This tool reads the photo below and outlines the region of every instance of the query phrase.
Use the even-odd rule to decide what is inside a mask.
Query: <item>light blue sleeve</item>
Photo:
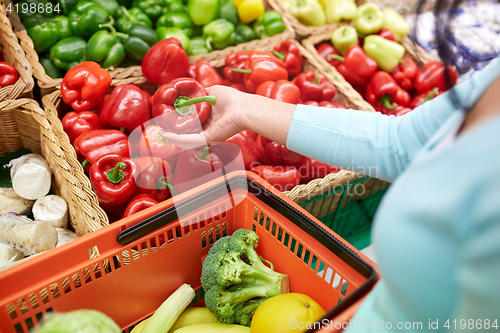
[[[387,116],[380,113],[374,113],[350,110],[332,109],[301,105],[297,105],[287,139],[287,147],[294,151],[320,161],[340,168],[374,176],[383,180],[392,181],[400,174],[423,146],[456,109],[446,93],[419,107],[402,117]],[[490,66],[474,74],[469,80],[459,84],[454,88],[459,101],[471,106],[485,90],[500,74],[500,57],[491,62]],[[374,175],[372,170],[377,170]]]

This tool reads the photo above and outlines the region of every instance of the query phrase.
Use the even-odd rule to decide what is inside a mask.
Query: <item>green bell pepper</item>
[[[69,18],[66,16],[62,15],[57,17],[50,22],[52,22],[56,25],[59,33],[59,38],[62,39],[73,36],[75,35],[70,27]]]
[[[148,28],[152,28],[153,26],[151,19],[139,8],[132,8],[128,11],[125,7],[121,7],[121,16],[116,22],[116,26],[119,31],[128,34],[131,28],[134,23],[139,23],[144,25],[148,27]]]
[[[357,7],[356,3],[352,0],[324,0],[324,5],[326,17],[326,21],[329,23],[337,23],[343,20],[351,20],[356,17]]]
[[[262,39],[283,32],[286,28],[282,20],[282,16],[279,12],[275,11],[266,11],[265,14],[258,18],[254,24],[254,29],[258,38]]]
[[[326,17],[322,7],[318,1],[319,0],[291,0],[290,4],[288,5],[288,9],[292,15],[294,15],[302,24],[312,26],[321,26],[326,24]]]
[[[39,60],[40,63],[44,69],[46,74],[53,79],[63,78],[64,74],[62,70],[56,67],[52,61],[48,58],[44,57],[40,57]]]
[[[207,40],[207,48],[212,49],[221,50],[229,46],[234,45],[236,38],[235,28],[232,23],[225,19],[218,19],[204,26],[203,33]]]
[[[50,50],[50,59],[54,64],[58,68],[62,70],[69,70],[71,66],[80,62],[84,59],[87,42],[83,38],[74,36],[63,39],[57,42]]]
[[[64,15],[66,15],[66,17],[77,4],[78,2],[78,0],[58,0],[55,2],[59,5],[59,9],[63,11]]]
[[[365,35],[376,33],[382,28],[383,22],[383,14],[378,5],[374,3],[366,3],[358,7],[355,19],[355,27],[357,31]]]
[[[218,18],[220,15],[221,0],[188,0],[188,12],[191,17],[192,21],[197,25],[204,25],[208,24]]]
[[[257,36],[254,30],[249,26],[245,24],[241,23],[236,26],[235,30],[236,34],[236,39],[235,44],[237,45],[239,44],[248,42],[257,38]]]
[[[116,67],[125,59],[125,50],[123,45],[118,38],[119,35],[122,38],[128,38],[128,36],[121,33],[116,32],[116,30],[113,26],[115,20],[110,16],[110,22],[106,24],[100,25],[100,28],[107,28],[111,31],[104,30],[100,30],[93,34],[87,43],[86,52],[86,60],[98,62],[103,68]]]
[[[358,43],[358,36],[357,32],[355,28],[351,26],[341,26],[335,30],[332,34],[331,39],[332,44],[342,56],[345,54],[350,46]]]
[[[127,8],[131,8],[132,6],[132,4],[133,0],[117,0],[118,2],[121,6],[125,6]]]
[[[158,40],[155,30],[149,28],[144,25],[139,23],[134,23],[128,33],[129,36],[123,44],[127,58],[141,62],[147,52]]]
[[[163,14],[165,14],[169,12],[187,12],[187,8],[185,4],[181,1],[183,0],[164,0],[166,1],[166,5],[163,9]]]
[[[136,7],[141,9],[152,21],[154,21],[160,17],[163,13],[163,10],[166,5],[166,1],[164,0],[134,0],[132,4],[132,7]]]
[[[189,54],[191,50],[191,43],[189,38],[184,32],[182,29],[175,27],[168,28],[166,27],[160,27],[156,29],[156,34],[159,40],[161,40],[169,38],[175,38],[179,40],[183,47],[185,51]]]
[[[89,38],[96,32],[100,29],[99,26],[101,24],[106,24],[108,21],[109,13],[101,6],[95,2],[91,1],[80,1],[77,5],[71,12],[69,15],[69,23],[72,30],[75,35],[80,37]]]
[[[232,2],[226,2],[221,5],[220,19],[221,18],[226,19],[234,25],[236,26],[239,22],[238,12],[236,7],[234,6]]]
[[[410,29],[410,25],[408,23],[396,10],[390,8],[386,8],[388,9],[383,10],[383,15],[384,21],[382,27],[390,30],[393,34],[397,42],[403,41],[408,34]]]
[[[46,0],[23,0],[18,3],[18,7],[19,9],[18,14],[22,22],[23,21],[32,16],[36,16],[40,15],[44,17],[51,17],[59,13],[53,11],[49,12],[44,9],[51,5],[54,10],[54,5],[50,1]],[[12,7],[7,9],[7,11],[16,11],[16,8],[13,3],[11,6]],[[28,8],[27,10],[23,10],[23,4],[27,4]],[[42,10],[38,10],[39,6],[45,10]],[[3,3],[2,6],[6,6]],[[62,10],[62,8],[59,9]]]
[[[119,15],[121,11],[121,7],[119,3],[115,0],[94,0],[94,2],[95,2],[102,6],[109,14],[115,18],[117,18]]]
[[[156,27],[176,27],[182,29],[187,36],[190,37],[193,35],[193,23],[188,13],[184,12],[170,12],[163,15],[157,20]]]
[[[54,45],[61,39],[59,35],[58,27],[53,20],[47,21],[49,19],[39,15],[35,16],[32,16],[26,19],[25,19],[23,23],[27,30],[26,30],[28,34],[33,41],[35,51],[39,53],[43,52],[50,48]]]
[[[206,39],[200,36],[201,37],[195,37],[191,39],[191,50],[190,55],[193,56],[199,54],[205,54],[210,52],[206,45]]]
[[[404,47],[400,44],[384,38],[377,35],[370,35],[366,37],[365,36],[363,48],[367,55],[374,59],[378,63],[379,68],[390,73],[394,70],[402,60],[403,57],[406,51]]]

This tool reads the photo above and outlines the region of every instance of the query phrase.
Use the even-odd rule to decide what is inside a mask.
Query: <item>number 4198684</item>
[[[499,326],[496,319],[492,321],[488,319],[483,320],[479,319],[476,320],[472,319],[450,320],[448,319],[445,323],[443,327],[450,329],[458,329],[479,330],[484,329],[486,330],[493,329],[497,330]]]

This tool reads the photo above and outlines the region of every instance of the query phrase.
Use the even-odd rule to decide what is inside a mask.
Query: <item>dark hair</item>
[[[452,34],[451,29],[451,24],[460,5],[462,4],[463,0],[435,0],[434,13],[436,37],[436,42],[438,55],[443,63],[445,64],[445,77],[448,89],[450,89],[454,86],[449,69],[452,65],[453,53],[450,43]],[[419,0],[416,6],[416,11],[417,18],[414,22],[418,22],[418,17],[423,11],[427,4],[428,0]],[[449,96],[456,107],[463,107],[459,101],[457,96],[454,90],[450,90]],[[418,25],[416,23],[413,28],[413,36],[418,36],[416,30]]]

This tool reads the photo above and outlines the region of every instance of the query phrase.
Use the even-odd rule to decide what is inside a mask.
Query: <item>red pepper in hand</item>
[[[342,63],[343,62],[333,57],[329,57],[329,55],[335,55],[340,57],[339,53],[331,44],[327,43],[321,43],[316,49],[319,55],[326,59],[332,66],[336,67]]]
[[[410,92],[413,88],[413,82],[417,74],[418,70],[417,66],[412,59],[406,57],[402,60],[403,62],[396,67],[391,74],[394,79],[399,86],[403,89]]]
[[[211,95],[207,95],[207,93],[203,86],[196,80],[189,78],[179,78],[167,84],[163,85],[157,90],[153,96],[153,108],[152,112],[155,122],[166,131],[182,134],[191,133],[196,130],[201,130],[201,126],[208,117],[212,109],[212,105],[215,105],[217,100],[215,96]]]
[[[263,150],[259,147],[254,139],[250,135],[247,131],[242,131],[224,141],[227,142],[232,143],[239,146],[243,158],[245,169],[249,171],[252,167],[257,166],[261,162],[263,155]],[[223,153],[219,153],[219,157],[222,159],[223,163],[225,163]]]
[[[18,80],[19,76],[19,74],[15,67],[5,62],[1,61],[0,64],[0,88],[1,88],[14,84]]]
[[[102,128],[98,114],[88,111],[78,112],[70,112],[66,114],[62,120],[63,129],[67,133],[72,145],[74,142],[80,135],[89,131]]]
[[[316,106],[329,108],[346,109],[347,109],[345,106],[337,102],[333,101],[323,101],[318,103],[317,101],[308,101],[302,104],[313,106]]]
[[[393,115],[397,117],[404,115],[409,112],[413,111],[413,109],[408,107],[405,107],[399,106],[392,110],[390,110],[390,113],[385,113],[388,115]]]
[[[285,69],[287,70],[290,77],[293,77],[297,75],[302,72],[303,60],[302,56],[298,47],[293,41],[287,40],[275,46],[273,52],[279,59],[283,61],[285,65]]]
[[[64,102],[72,107],[76,111],[86,111],[91,110],[98,106],[99,103],[107,91],[111,84],[111,78],[107,70],[101,67],[98,63],[90,61],[86,61],[75,66],[68,71],[62,81],[61,86],[61,95]]]
[[[135,194],[130,200],[128,204],[122,217],[123,218],[127,217],[158,204],[158,202],[152,198],[152,197],[147,194]]]
[[[295,83],[300,90],[301,94],[301,99],[304,101],[308,101],[313,100],[318,102],[325,101],[331,101],[334,97],[336,93],[336,89],[334,85],[326,79],[326,77],[317,71],[309,70],[298,75],[292,82]]]
[[[153,45],[144,57],[141,65],[144,76],[150,81],[159,84],[159,85],[166,84],[173,80],[187,75],[189,66],[189,59],[179,40],[175,38],[169,38],[160,41]]]
[[[251,169],[250,171],[255,173],[265,180],[271,185],[281,191],[288,191],[292,189],[300,183],[300,176],[299,172],[295,167],[291,166],[275,166],[261,165]]]
[[[432,99],[442,94],[443,92],[438,91],[438,87],[433,89],[425,92],[414,97],[411,102],[410,105],[411,108],[415,108]]]
[[[306,157],[298,163],[295,166],[299,172],[301,179],[301,183],[307,183],[312,180],[319,178],[323,178],[331,173],[335,173],[340,171],[340,169],[307,157]]]
[[[180,148],[169,142],[159,134],[161,127],[154,125],[146,127],[140,139],[140,157],[157,157],[163,159],[173,168],[174,168],[177,162],[178,154],[180,152]]]
[[[348,50],[344,55],[344,57],[340,57],[333,55],[327,57],[330,58],[337,59],[343,62],[337,68],[338,71],[347,81],[353,85],[358,85],[362,86],[366,85],[374,73],[379,69],[376,61],[367,55],[361,47],[357,45],[351,45]]]
[[[409,106],[411,98],[408,92],[399,87],[389,73],[382,71],[377,71],[372,77],[366,88],[365,97],[368,102],[378,111],[385,113],[389,113],[398,106]]]
[[[118,155],[111,154],[102,157],[92,164],[90,171],[90,179],[93,187],[99,199],[101,205],[105,210],[116,211],[123,205],[127,203],[136,190],[136,185],[135,178],[138,172],[137,166],[131,159]]]
[[[268,159],[275,165],[294,165],[302,160],[305,157],[288,149],[283,145],[279,144],[264,137],[261,137],[262,146]]]
[[[430,61],[419,68],[417,75],[415,79],[415,87],[418,94],[421,94],[432,89],[437,88],[444,93],[448,88],[445,77],[445,65],[438,61]],[[453,85],[455,84],[458,78],[458,74],[455,68],[449,65],[448,66],[448,70],[450,74],[450,78]]]
[[[74,145],[77,153],[84,156],[88,162],[83,161],[84,169],[87,163],[95,164],[102,156],[112,154],[124,157],[129,157],[129,147],[127,135],[120,131],[107,129],[96,129],[83,133],[75,140]]]
[[[204,60],[198,60],[196,63],[196,69],[195,78],[205,89],[214,85],[223,85],[224,82],[222,78],[216,70],[208,61]]]
[[[377,33],[375,34],[379,35],[379,36],[392,41],[397,42],[394,36],[394,35],[391,30],[383,28]]]
[[[171,192],[175,191],[173,187],[170,183],[173,183],[173,178],[171,166],[163,159],[156,157],[141,157],[133,160],[139,168],[140,172],[137,176],[136,182],[137,186],[137,193],[144,193],[150,195],[155,200],[159,202],[163,201],[170,197],[171,197]]]
[[[223,165],[219,157],[210,150],[209,146],[195,149],[181,151],[178,158],[178,166],[184,166],[182,167],[176,167],[174,174],[174,187],[177,193],[186,191],[209,181],[217,178],[222,175],[222,169]]]
[[[276,82],[268,81],[263,83],[259,85],[256,91],[256,94],[259,95],[277,100],[282,102],[294,104],[298,104],[300,100],[300,95],[301,93],[298,87],[294,84],[286,80],[280,80]]]
[[[234,68],[239,69],[246,69],[246,63],[249,57],[249,51],[244,51],[240,52],[234,53],[228,55],[225,59],[225,66],[223,71],[225,78],[232,82],[239,83],[244,83],[244,73],[240,72],[233,71]]]
[[[125,85],[120,85],[114,88],[110,96],[103,107],[100,115],[101,123],[105,126],[109,125],[116,128],[120,128],[124,127],[128,132],[131,132],[150,120],[151,114],[148,101],[151,96],[148,92],[142,90],[134,84],[127,84]]]

